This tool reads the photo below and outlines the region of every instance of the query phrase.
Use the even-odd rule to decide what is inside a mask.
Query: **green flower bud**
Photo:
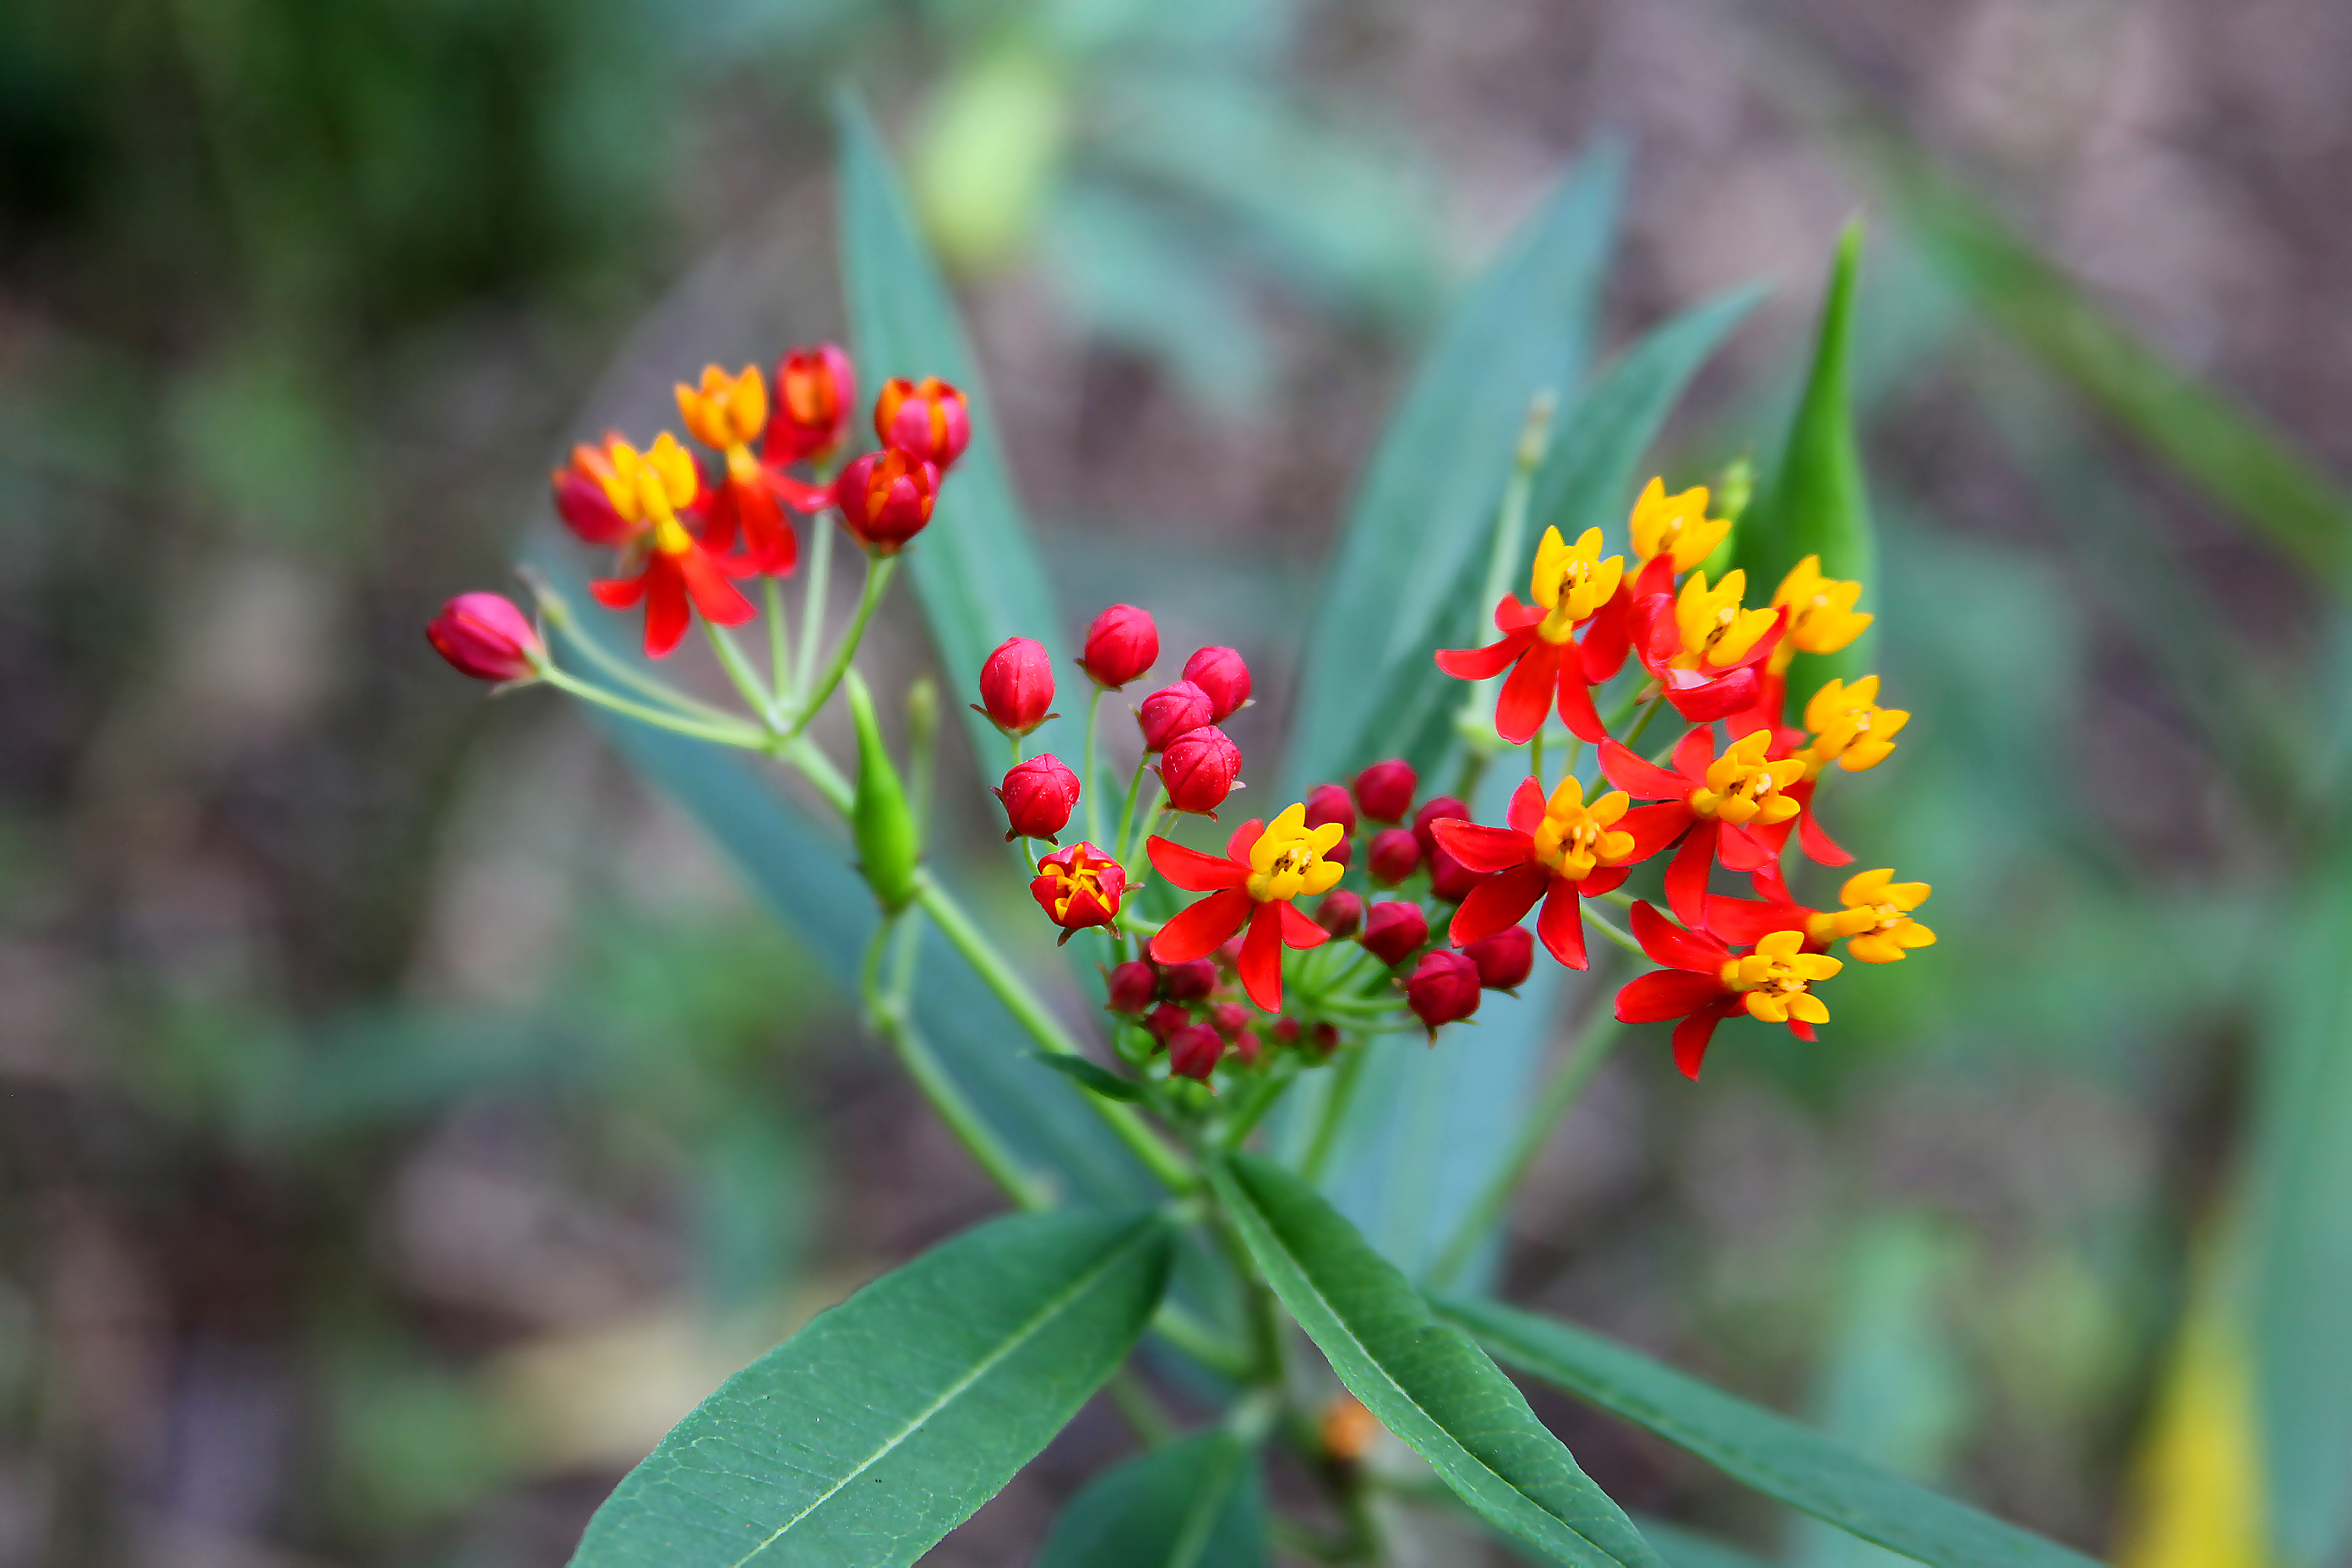
[[[919,847],[918,830],[901,784],[883,741],[868,689],[854,669],[846,673],[845,683],[856,735],[859,765],[852,811],[855,837],[863,872],[886,911],[896,912],[911,901]]]

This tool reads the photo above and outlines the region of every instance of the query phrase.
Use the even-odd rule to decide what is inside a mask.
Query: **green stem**
[[[1658,695],[1651,700],[1622,743],[1630,751],[1665,703],[1664,694],[1662,690]]]
[[[763,593],[772,668],[772,682],[777,706],[781,708],[791,688],[790,638],[781,579],[770,574],[763,578]]]
[[[1250,1371],[1250,1360],[1184,1308],[1164,1300],[1150,1325],[1152,1331],[1181,1352],[1236,1384],[1246,1380]]]
[[[1360,1045],[1353,1049],[1333,1068],[1333,1079],[1323,1105],[1321,1117],[1299,1166],[1299,1176],[1310,1184],[1319,1182],[1332,1152],[1362,1070],[1368,1049]]]
[[[1532,395],[1514,454],[1514,465],[1496,516],[1486,579],[1478,607],[1482,616],[1502,600],[1521,556],[1533,480],[1547,453],[1557,402],[1555,391],[1542,387]],[[1473,684],[1465,697],[1457,723],[1474,753],[1490,752],[1501,743],[1490,720],[1503,676]],[[1467,801],[1467,789],[1456,793]]]
[[[1084,733],[1084,754],[1081,770],[1081,795],[1086,805],[1087,839],[1100,848],[1102,842],[1098,797],[1097,791],[1097,742],[1099,705],[1104,689],[1095,685],[1091,689]]]
[[[1068,1031],[982,933],[961,907],[937,882],[922,875],[917,884],[916,900],[1035,1042],[1044,1049],[1067,1055],[1082,1054]],[[1178,1194],[1192,1191],[1199,1183],[1196,1174],[1173,1150],[1159,1138],[1129,1105],[1088,1094],[1082,1097],[1163,1184]]]
[[[740,722],[739,714],[696,698],[648,674],[606,648],[602,641],[581,628],[567,601],[530,572],[523,575],[532,589],[547,624],[563,635],[566,644],[611,679],[685,714],[730,724]]]
[[[703,721],[656,710],[605,691],[550,665],[542,668],[540,677],[549,684],[579,698],[647,724],[699,740],[752,750],[764,750],[769,737],[749,725],[735,721],[723,724]]]
[[[1592,909],[1591,901],[1579,899],[1580,910],[1584,920],[1600,931],[1617,945],[1650,962],[1647,954],[1637,940],[1606,917]]]
[[[1296,1055],[1286,1055],[1283,1065],[1266,1071],[1250,1084],[1234,1110],[1223,1134],[1226,1148],[1239,1149],[1296,1077]]]
[[[732,682],[764,726],[771,729],[776,728],[774,700],[728,631],[715,623],[704,619],[702,625],[719,659]]]
[[[1465,1214],[1449,1242],[1432,1267],[1426,1281],[1434,1289],[1451,1287],[1484,1238],[1500,1222],[1515,1193],[1560,1120],[1574,1102],[1622,1035],[1623,1026],[1606,1010],[1590,1023],[1521,1124],[1506,1156]]]
[[[1135,813],[1142,792],[1141,785],[1149,766],[1150,758],[1148,752],[1139,759],[1124,800],[1118,835],[1118,843],[1115,852],[1123,866],[1128,864],[1137,847],[1132,842],[1135,825]]]
[[[803,614],[796,667],[802,685],[795,689],[794,708],[804,711],[808,683],[814,672],[820,641],[834,549],[835,531],[822,511],[811,521],[814,533],[810,571],[803,588]]]
[[[1145,1448],[1161,1447],[1176,1436],[1176,1427],[1130,1367],[1121,1367],[1106,1384],[1106,1392]]]
[[[1530,775],[1538,787],[1549,794],[1546,784],[1544,767],[1545,745],[1545,731],[1539,724],[1531,739],[1530,754]]]
[[[865,630],[894,573],[899,557],[894,555],[876,559],[868,556],[865,585],[857,610],[820,677],[795,716],[786,739],[798,737],[814,719],[840,682],[860,644]]]
[[[828,758],[805,736],[789,740],[770,736],[759,742],[765,752],[798,769],[819,793],[845,818],[851,813],[854,801],[854,787]]]

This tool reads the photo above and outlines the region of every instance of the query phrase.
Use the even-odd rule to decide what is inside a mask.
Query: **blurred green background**
[[[991,1192],[696,834],[547,695],[489,703],[431,657],[418,629],[448,594],[501,583],[556,453],[610,417],[650,430],[675,380],[839,330],[825,97],[851,79],[875,100],[967,306],[1016,473],[1072,608],[1129,597],[1159,610],[1170,648],[1237,643],[1269,698],[1235,731],[1269,784],[1286,675],[1315,572],[1406,365],[1452,291],[1580,151],[1613,135],[1632,154],[1606,342],[1750,277],[1777,290],[1702,380],[1658,464],[1679,484],[1778,437],[1837,225],[1871,214],[1856,378],[1885,565],[1873,590],[1890,697],[1916,715],[1896,760],[1841,792],[1840,837],[1934,884],[1932,954],[1842,981],[1823,1047],[1733,1029],[1694,1089],[1646,1037],[1612,1061],[1550,1147],[1514,1215],[1506,1292],[1618,1334],[2072,1542],[2145,1568],[2338,1568],[2352,1485],[2352,888],[2339,809],[2352,702],[2340,473],[2352,469],[2352,14],[2326,0],[1801,0],[1735,11],[1702,5],[729,0],[13,0],[0,28],[0,1564],[555,1564],[608,1487],[698,1394],[810,1310],[994,1207]],[[1538,1394],[1590,1470],[1623,1500],[1799,1565],[1864,1562],[1626,1427]],[[1019,1562],[1119,1430],[1096,1411],[934,1555],[942,1563]],[[917,657],[903,605],[884,658]]]

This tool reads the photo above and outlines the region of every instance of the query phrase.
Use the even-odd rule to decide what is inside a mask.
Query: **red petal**
[[[1523,779],[1515,790],[1507,810],[1507,821],[1510,828],[1531,836],[1540,825],[1545,814],[1547,799],[1541,785],[1533,777]]]
[[[1448,928],[1449,940],[1456,946],[1465,946],[1517,924],[1541,898],[1549,878],[1543,867],[1524,863],[1482,880],[1463,901]]]
[[[1671,679],[1666,687],[1667,699],[1682,716],[1696,723],[1709,723],[1727,717],[1755,703],[1759,682],[1753,668],[1742,666],[1690,687]],[[1675,671],[1673,675],[1679,677],[1690,672]]]
[[[644,598],[646,585],[646,576],[641,573],[638,576],[623,579],[596,580],[590,583],[590,592],[600,605],[614,610],[625,610],[635,606]]]
[[[1597,867],[1578,887],[1580,897],[1599,897],[1616,890],[1624,882],[1633,868],[1631,864],[1612,867]]]
[[[1247,867],[1224,858],[1210,856],[1155,835],[1147,841],[1147,853],[1153,866],[1172,884],[1186,890],[1203,892],[1239,888],[1249,875]]]
[[[1707,902],[1706,929],[1731,945],[1748,946],[1773,931],[1804,930],[1812,910],[1783,901],[1711,896]]]
[[[1750,878],[1751,885],[1761,899],[1769,902],[1794,904],[1793,897],[1785,881],[1778,861],[1753,871]]]
[[[646,616],[644,649],[649,657],[664,657],[677,646],[690,621],[685,584],[667,557],[655,556],[649,560],[646,574]]]
[[[1229,837],[1227,847],[1229,857],[1235,862],[1247,867],[1252,849],[1262,836],[1264,829],[1263,819],[1251,818],[1239,825]]]
[[[737,487],[730,479],[719,486],[706,510],[700,539],[704,548],[715,553],[725,553],[732,549],[738,531],[739,499]]]
[[[1677,744],[1672,755],[1673,766],[1694,784],[1704,784],[1706,770],[1715,759],[1714,737],[1708,730],[1698,729],[1689,731]]]
[[[1561,646],[1535,638],[1505,683],[1497,702],[1496,723],[1498,732],[1514,745],[1526,743],[1538,730],[1553,706],[1554,689],[1561,662]]]
[[[679,575],[697,607],[708,621],[723,626],[741,625],[754,617],[756,609],[726,578],[707,552],[696,546],[675,558]]]
[[[1216,892],[1187,908],[1168,921],[1152,940],[1150,950],[1152,958],[1164,964],[1185,963],[1209,955],[1225,942],[1250,918],[1255,903],[1244,890],[1237,888]]]
[[[1701,931],[1685,929],[1668,921],[1644,900],[1636,900],[1632,912],[1633,933],[1653,961],[1675,968],[1715,978],[1730,954],[1720,941]]]
[[[1580,644],[1580,659],[1587,682],[1597,685],[1613,677],[1623,663],[1630,647],[1630,613],[1633,598],[1626,587],[1621,584],[1619,592],[1591,619]]]
[[[1622,1023],[1647,1023],[1684,1017],[1721,999],[1721,985],[1709,977],[1671,969],[1653,971],[1633,980],[1620,990],[1615,1002],[1615,1016]]]
[[[1330,940],[1329,933],[1313,920],[1296,909],[1289,900],[1279,902],[1281,938],[1285,945],[1296,949],[1308,949],[1318,946]]]
[[[1277,910],[1286,905],[1261,904],[1250,919],[1248,931],[1236,964],[1237,974],[1250,998],[1267,1013],[1278,1013],[1282,1005],[1281,941],[1282,923]]]
[[[1800,843],[1806,855],[1818,864],[1825,866],[1841,866],[1853,862],[1853,857],[1831,839],[1820,824],[1816,814],[1809,807],[1800,814],[1798,832]]]
[[[1612,739],[1600,743],[1600,758],[1602,771],[1612,784],[1637,798],[1681,803],[1694,786],[1689,779],[1650,763]]]
[[[1727,668],[1732,669],[1751,668],[1760,664],[1782,638],[1788,627],[1789,611],[1786,605],[1777,610],[1774,623],[1739,659]]]
[[[1742,873],[1750,872],[1776,859],[1771,849],[1747,828],[1721,823],[1718,826],[1717,856],[1726,869]]]
[[[1637,599],[1664,595],[1671,598],[1674,589],[1671,552],[1658,555],[1646,563],[1633,580],[1631,597]]]
[[[1754,704],[1727,720],[1727,726],[1735,739],[1759,729],[1776,731],[1780,727],[1785,696],[1786,677],[1760,671],[1757,697]]]
[[[1817,1041],[1818,1036],[1814,1026],[1791,1016],[1787,1022],[1787,1026],[1797,1038],[1811,1043]]]
[[[768,467],[764,471],[768,486],[784,504],[802,513],[813,514],[834,503],[834,495],[831,487],[806,483]]]
[[[1454,818],[1444,818],[1430,825],[1436,840],[1469,870],[1481,873],[1498,872],[1527,863],[1533,849],[1531,836],[1517,829],[1482,826]]]
[[[1614,826],[1616,830],[1633,835],[1636,846],[1625,864],[1626,868],[1653,857],[1672,844],[1696,819],[1687,805],[1679,799],[1630,809]]]
[[[1685,926],[1696,927],[1703,923],[1709,879],[1719,838],[1719,823],[1702,819],[1686,837],[1664,873],[1664,891],[1675,914]]]
[[[1507,594],[1498,603],[1494,613],[1494,622],[1497,629],[1507,636],[1532,629],[1547,617],[1547,612],[1538,605],[1520,604],[1514,595]]]
[[[1563,721],[1573,734],[1589,742],[1597,743],[1607,738],[1607,732],[1594,707],[1591,689],[1583,678],[1580,658],[1563,659],[1559,679],[1558,694],[1559,709]]]
[[[1570,969],[1584,970],[1588,964],[1579,886],[1568,879],[1552,878],[1538,924],[1538,937],[1557,961]]]
[[[1676,1065],[1686,1077],[1694,1080],[1697,1079],[1717,1026],[1727,1014],[1721,1009],[1711,1009],[1686,1018],[1674,1032],[1673,1044]]]
[[[1532,639],[1519,635],[1475,649],[1438,649],[1434,655],[1435,662],[1446,674],[1467,680],[1486,679],[1500,674],[1518,658]]]

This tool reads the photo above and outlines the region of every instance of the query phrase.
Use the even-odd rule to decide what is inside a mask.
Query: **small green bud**
[[[1716,483],[1713,510],[1717,515],[1736,525],[1754,495],[1755,471],[1749,454],[1743,453],[1725,468]]]
[[[925,752],[937,731],[939,715],[939,699],[937,686],[929,674],[917,677],[909,688],[906,699],[906,710],[910,739],[910,751],[918,754]]]
[[[854,669],[846,673],[845,683],[856,735],[859,765],[853,805],[853,824],[861,868],[885,910],[895,913],[912,900],[919,837],[901,784],[883,741],[868,689]]]

